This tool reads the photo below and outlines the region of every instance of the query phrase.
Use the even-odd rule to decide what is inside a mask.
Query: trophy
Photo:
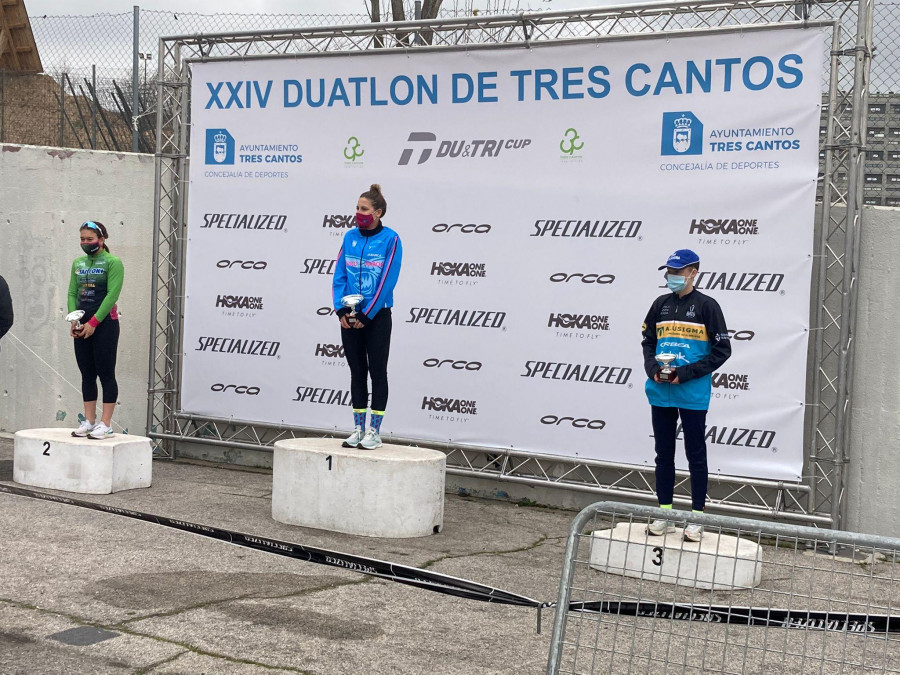
[[[661,382],[670,382],[676,376],[675,369],[671,367],[671,363],[677,358],[677,354],[663,353],[656,355],[656,359],[662,366],[658,373],[658,380]]]
[[[82,310],[77,310],[72,312],[71,312],[64,317],[66,321],[75,323],[74,328],[74,332],[79,333],[83,329],[83,325],[79,320],[84,316],[85,312]]]
[[[364,296],[360,294],[351,294],[342,297],[341,301],[342,305],[351,309],[351,312],[347,316],[347,320],[350,325],[357,323],[356,314],[357,305],[363,301]]]

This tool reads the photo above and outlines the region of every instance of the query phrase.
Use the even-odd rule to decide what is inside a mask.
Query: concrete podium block
[[[14,437],[13,481],[20,484],[77,493],[104,494],[130,489],[150,487],[152,471],[152,446],[149,438],[124,434],[116,434],[110,438],[100,440],[73,437],[70,429],[47,428],[17,431]]]
[[[614,528],[594,532],[591,539],[590,566],[595,569],[629,577],[706,589],[730,589],[753,588],[761,582],[762,548],[754,542],[732,536],[705,532],[700,543],[683,541],[683,529],[661,536],[646,535],[646,523],[619,523]]]
[[[274,444],[272,510],[273,519],[288,524],[372,537],[403,538],[426,536],[441,531],[443,519],[446,454],[439,451],[386,444],[375,450],[342,448],[340,439],[303,438],[278,441]]]

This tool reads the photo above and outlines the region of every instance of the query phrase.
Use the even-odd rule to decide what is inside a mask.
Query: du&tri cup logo
[[[206,150],[205,163],[208,165],[233,165],[235,161],[235,140],[227,130],[223,128],[212,128],[206,130]]]
[[[703,143],[703,124],[692,112],[688,111],[663,112],[662,128],[661,151],[662,156],[681,155],[702,155]]]

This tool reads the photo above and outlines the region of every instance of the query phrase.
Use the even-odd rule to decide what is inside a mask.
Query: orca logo
[[[423,366],[429,368],[440,368],[448,364],[452,369],[457,370],[479,371],[482,367],[482,362],[472,361],[445,359],[430,358],[423,361]]]
[[[433,226],[432,231],[436,233],[448,233],[456,231],[463,234],[488,234],[491,230],[491,224],[465,224],[457,223],[453,224],[441,223]]]
[[[215,392],[225,392],[232,391],[237,394],[255,396],[260,394],[260,388],[256,386],[238,385],[230,384],[226,385],[221,383],[217,383],[212,385],[210,389]]]
[[[755,331],[745,330],[738,331],[732,330],[727,330],[728,338],[741,341],[748,341],[752,340],[755,336]],[[716,336],[718,338],[720,337]]]
[[[331,307],[321,307],[316,311],[317,315],[322,316],[327,316],[336,315],[337,312],[338,311]]]
[[[567,283],[574,280],[586,284],[612,284],[615,280],[615,275],[609,274],[597,274],[591,273],[587,274],[579,273],[569,273],[562,272],[553,274],[549,277],[550,281],[556,283]]]
[[[605,421],[597,419],[591,420],[584,418],[575,418],[570,416],[558,417],[554,415],[545,415],[540,420],[541,424],[558,426],[562,424],[566,425],[570,425],[574,428],[596,430],[602,430],[605,426]]]
[[[230,269],[236,266],[241,269],[250,270],[263,270],[267,268],[267,261],[256,261],[232,260],[224,259],[217,262],[217,267],[221,269]]]

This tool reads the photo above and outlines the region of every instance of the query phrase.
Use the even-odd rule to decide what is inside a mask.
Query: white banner
[[[182,408],[194,414],[273,424],[350,429],[349,380],[330,297],[334,258],[351,223],[357,198],[373,182],[381,183],[389,207],[383,223],[399,232],[405,252],[394,299],[389,403],[382,434],[653,466],[654,455],[640,344],[642,320],[654,299],[665,291],[660,267],[675,248],[693,248],[702,259],[698,287],[719,301],[732,334],[733,357],[714,375],[707,434],[710,472],[790,480],[799,479],[803,460],[803,424],[824,34],[819,30],[790,29],[741,34],[442,53],[369,52],[358,55],[194,64]]]

